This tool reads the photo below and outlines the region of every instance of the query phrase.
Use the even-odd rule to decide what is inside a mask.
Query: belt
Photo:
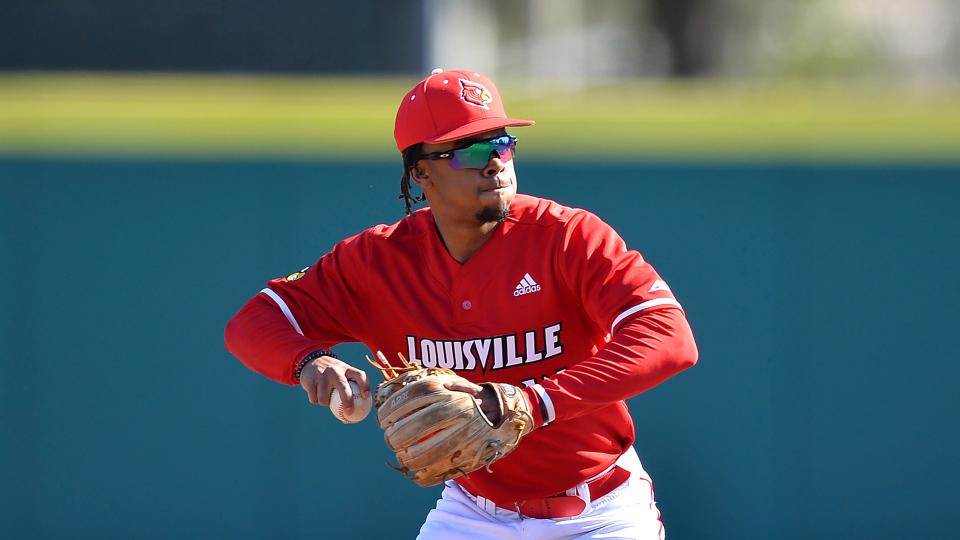
[[[517,512],[523,516],[538,519],[552,519],[573,517],[581,514],[586,508],[588,501],[582,497],[574,495],[569,495],[565,492],[547,497],[507,503],[499,501],[491,501],[499,507],[508,510]],[[630,476],[630,471],[615,465],[612,469],[587,483],[590,501],[594,501],[606,495],[624,483]]]

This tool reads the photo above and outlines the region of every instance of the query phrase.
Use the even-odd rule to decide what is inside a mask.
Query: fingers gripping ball
[[[485,416],[476,398],[470,393],[446,388],[446,383],[467,381],[450,369],[424,368],[410,363],[400,354],[401,367],[391,367],[381,353],[378,362],[369,361],[381,370],[385,379],[376,389],[374,401],[380,426],[384,431],[385,442],[396,455],[397,469],[409,479],[422,486],[430,486],[465,475],[490,465],[513,450],[534,425],[528,402],[518,387],[500,383],[486,383],[498,400],[500,420],[495,424]]]
[[[363,398],[358,384],[351,380],[348,381],[352,392],[353,410],[349,414],[345,409],[342,397],[337,389],[332,390],[329,402],[331,412],[342,422],[346,424],[351,424],[360,422],[369,414],[372,408],[373,401],[372,397]]]

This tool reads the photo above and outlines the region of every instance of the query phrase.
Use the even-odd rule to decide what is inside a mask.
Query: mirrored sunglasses
[[[493,153],[497,154],[502,161],[508,161],[512,159],[516,147],[517,137],[506,135],[487,140],[476,142],[464,147],[440,152],[436,152],[420,155],[419,159],[437,160],[442,159],[450,159],[450,166],[454,169],[482,169],[487,165]]]

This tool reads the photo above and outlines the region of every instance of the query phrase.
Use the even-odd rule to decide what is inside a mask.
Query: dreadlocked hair
[[[411,193],[411,169],[415,167],[420,155],[420,144],[415,144],[405,149],[402,154],[403,160],[403,173],[400,183],[400,194],[399,198],[404,200],[406,215],[412,214],[412,208],[415,204],[426,200],[425,195],[416,196]]]

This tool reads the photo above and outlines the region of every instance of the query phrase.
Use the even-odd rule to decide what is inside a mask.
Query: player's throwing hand
[[[329,406],[331,393],[336,390],[341,396],[345,412],[352,413],[354,401],[353,392],[347,380],[353,381],[359,386],[363,399],[370,397],[370,385],[365,372],[338,359],[328,356],[320,356],[310,360],[303,366],[300,376],[300,384],[307,394],[310,403]]]

